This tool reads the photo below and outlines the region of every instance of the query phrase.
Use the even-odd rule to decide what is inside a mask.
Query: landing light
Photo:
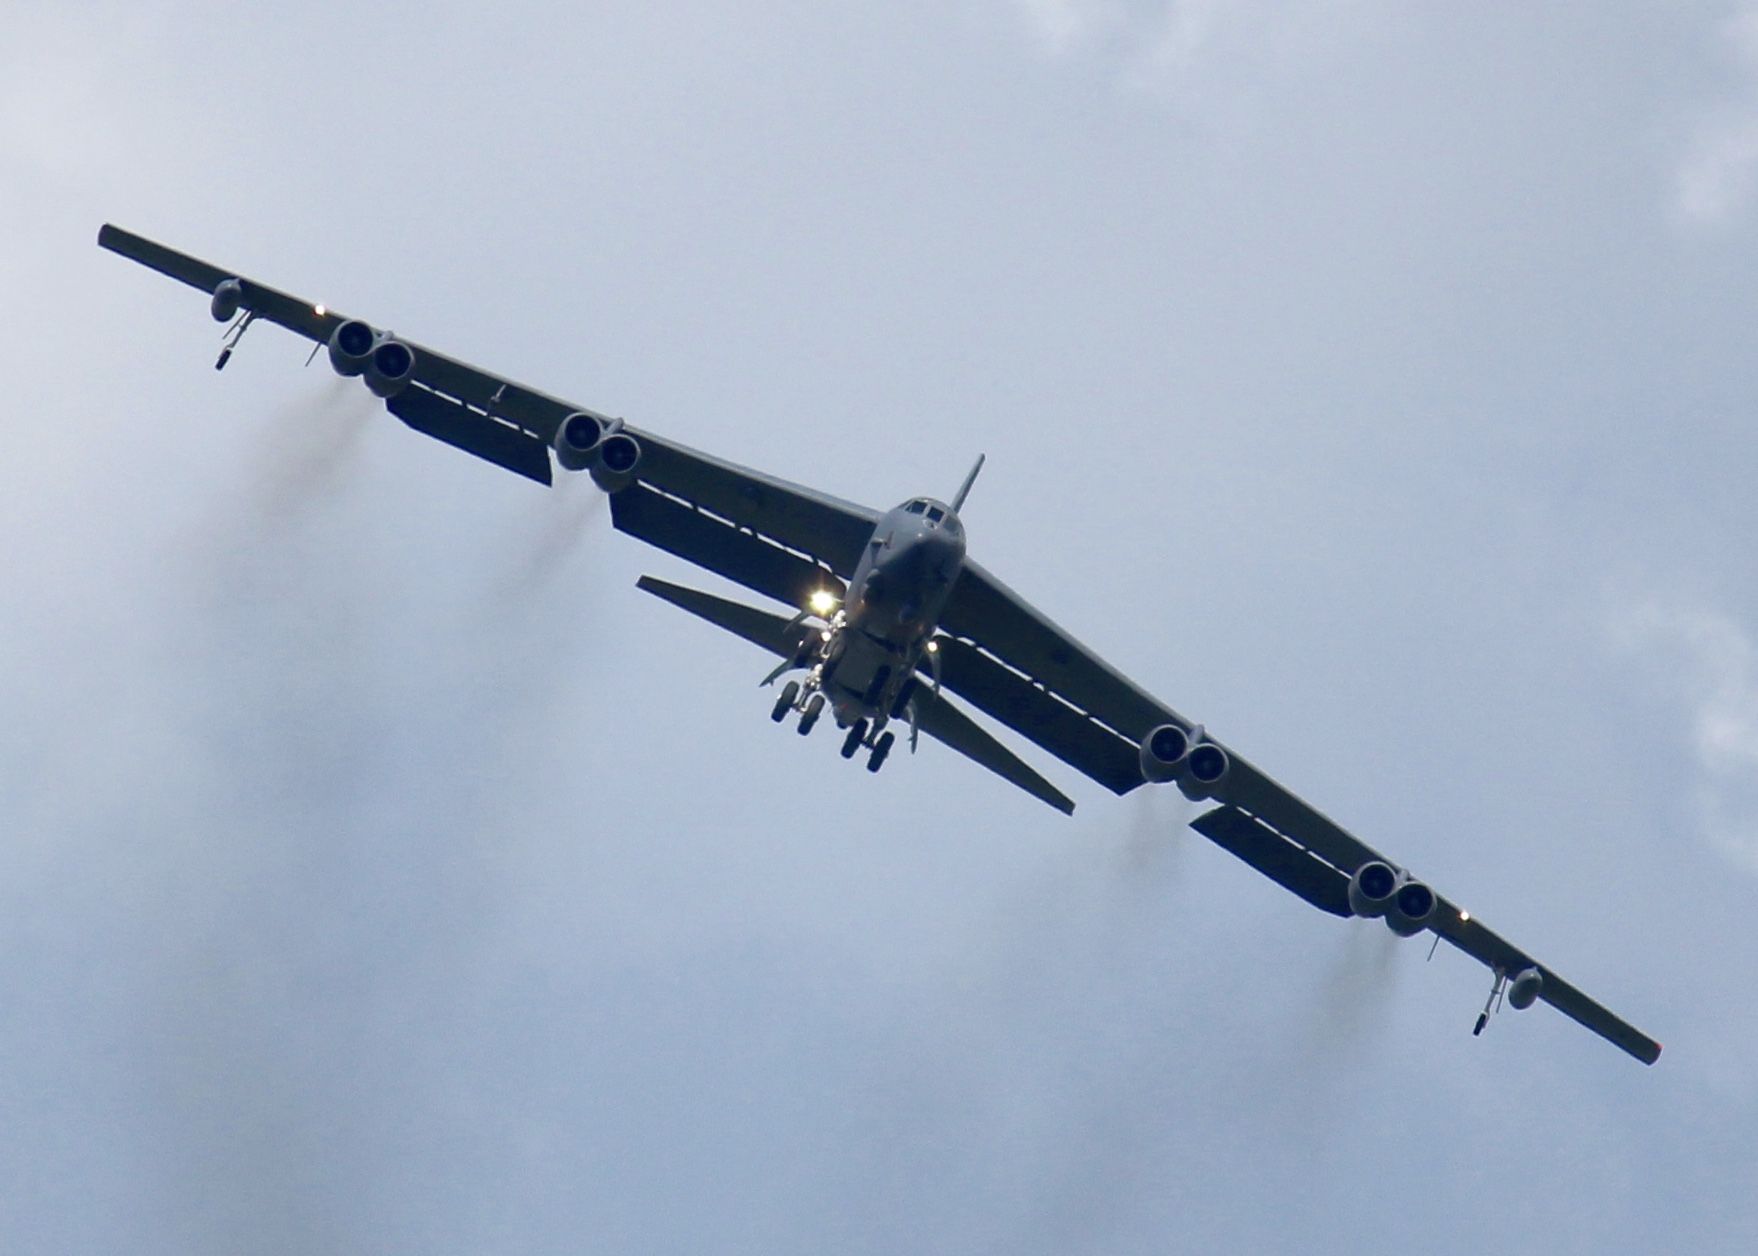
[[[326,306],[320,303],[314,306],[314,315],[320,318],[325,316],[327,312]]]
[[[827,589],[819,589],[811,594],[809,601],[809,606],[812,611],[820,615],[827,615],[837,605],[837,597]]]
[[[1471,918],[1469,912],[1463,909],[1459,910],[1459,919],[1461,923],[1469,923]]]
[[[936,653],[938,650],[938,642],[935,640],[930,640],[926,646],[926,650],[930,653]]]

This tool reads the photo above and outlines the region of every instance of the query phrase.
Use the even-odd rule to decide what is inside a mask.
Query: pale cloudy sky
[[[12,298],[3,361],[13,403],[0,506],[12,608],[0,644],[0,1247],[23,1252],[568,1251],[1741,1251],[1758,1241],[1753,894],[1758,888],[1758,604],[1751,553],[1758,444],[1758,8],[1733,2],[1398,5],[1376,0],[969,0],[876,6],[14,4],[0,54],[0,281]],[[765,659],[633,590],[638,573],[714,583],[616,535],[588,484],[543,491],[404,431],[274,328],[254,330],[224,375],[202,299],[94,247],[108,219],[707,449],[877,506],[953,487],[977,451],[990,456],[966,517],[977,557],[1155,691],[1668,1045],[1647,1070],[1543,1007],[1469,1034],[1488,976],[1461,956],[1318,915],[1184,829],[1185,805],[1147,790],[1120,801],[1044,764],[1080,805],[1070,821],[932,746],[873,777],[766,721]]]

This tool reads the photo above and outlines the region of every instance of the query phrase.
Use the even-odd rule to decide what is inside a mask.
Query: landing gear
[[[779,723],[785,719],[788,712],[793,706],[799,694],[800,688],[799,682],[790,680],[784,687],[773,708],[771,714],[772,721]]]
[[[798,733],[802,736],[806,736],[812,731],[822,712],[825,704],[825,696],[821,693],[814,693],[806,705],[797,728]]]
[[[867,721],[863,718],[857,720],[849,729],[841,748],[841,756],[846,759],[852,759],[861,747],[867,733],[868,727]]]
[[[883,765],[895,740],[895,734],[888,731],[880,736],[874,746],[867,764],[867,771],[877,773]]]

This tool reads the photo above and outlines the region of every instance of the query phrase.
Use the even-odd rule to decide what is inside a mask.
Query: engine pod
[[[1406,880],[1396,889],[1386,910],[1385,918],[1388,926],[1393,932],[1403,937],[1413,936],[1427,926],[1435,912],[1437,900],[1433,892],[1426,884],[1416,880]]]
[[[1369,861],[1358,868],[1350,879],[1348,889],[1349,906],[1356,917],[1375,918],[1385,915],[1391,907],[1400,883],[1400,875],[1389,865],[1380,861]]]
[[[365,379],[369,388],[375,395],[387,399],[402,391],[410,381],[415,363],[415,355],[407,345],[395,339],[384,338],[372,350],[364,370]]]
[[[1187,733],[1177,725],[1167,724],[1154,728],[1139,746],[1140,767],[1144,780],[1151,783],[1166,783],[1176,777],[1190,751],[1190,739]]]
[[[603,490],[614,493],[628,486],[633,480],[642,456],[642,447],[635,437],[624,431],[616,431],[606,436],[599,444],[597,457],[590,471],[593,480]]]
[[[596,416],[582,412],[575,412],[566,416],[558,426],[552,444],[558,464],[564,469],[572,471],[584,470],[595,461],[599,445],[605,434],[605,427]]]
[[[1225,750],[1212,742],[1201,742],[1190,749],[1177,782],[1181,792],[1194,801],[1199,801],[1213,796],[1230,770],[1230,759]]]
[[[351,377],[360,375],[367,367],[379,337],[370,325],[360,320],[347,320],[336,327],[329,341],[328,354],[333,369],[342,376]]]

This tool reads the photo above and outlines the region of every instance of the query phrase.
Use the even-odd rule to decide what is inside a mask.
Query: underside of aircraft
[[[1493,988],[1472,1032],[1480,1033],[1503,1001],[1521,1010],[1543,1000],[1645,1064],[1658,1060],[1661,1046],[1289,791],[1203,728],[1140,688],[967,555],[961,513],[982,459],[950,502],[919,496],[882,512],[728,462],[479,368],[107,224],[99,245],[205,293],[214,319],[229,327],[216,367],[224,367],[245,331],[263,319],[308,339],[342,376],[358,377],[406,426],[543,485],[551,484],[555,468],[585,473],[608,494],[615,528],[789,608],[780,614],[644,575],[638,587],[755,645],[778,660],[764,682],[782,685],[770,715],[808,735],[827,713],[842,732],[841,753],[880,771],[903,731],[913,751],[924,733],[1062,812],[1073,812],[1074,802],[955,703],[952,694],[1118,796],[1146,784],[1171,785],[1192,800],[1211,804],[1190,826],[1285,889],[1330,915],[1381,920],[1400,937],[1431,933],[1490,968]]]

